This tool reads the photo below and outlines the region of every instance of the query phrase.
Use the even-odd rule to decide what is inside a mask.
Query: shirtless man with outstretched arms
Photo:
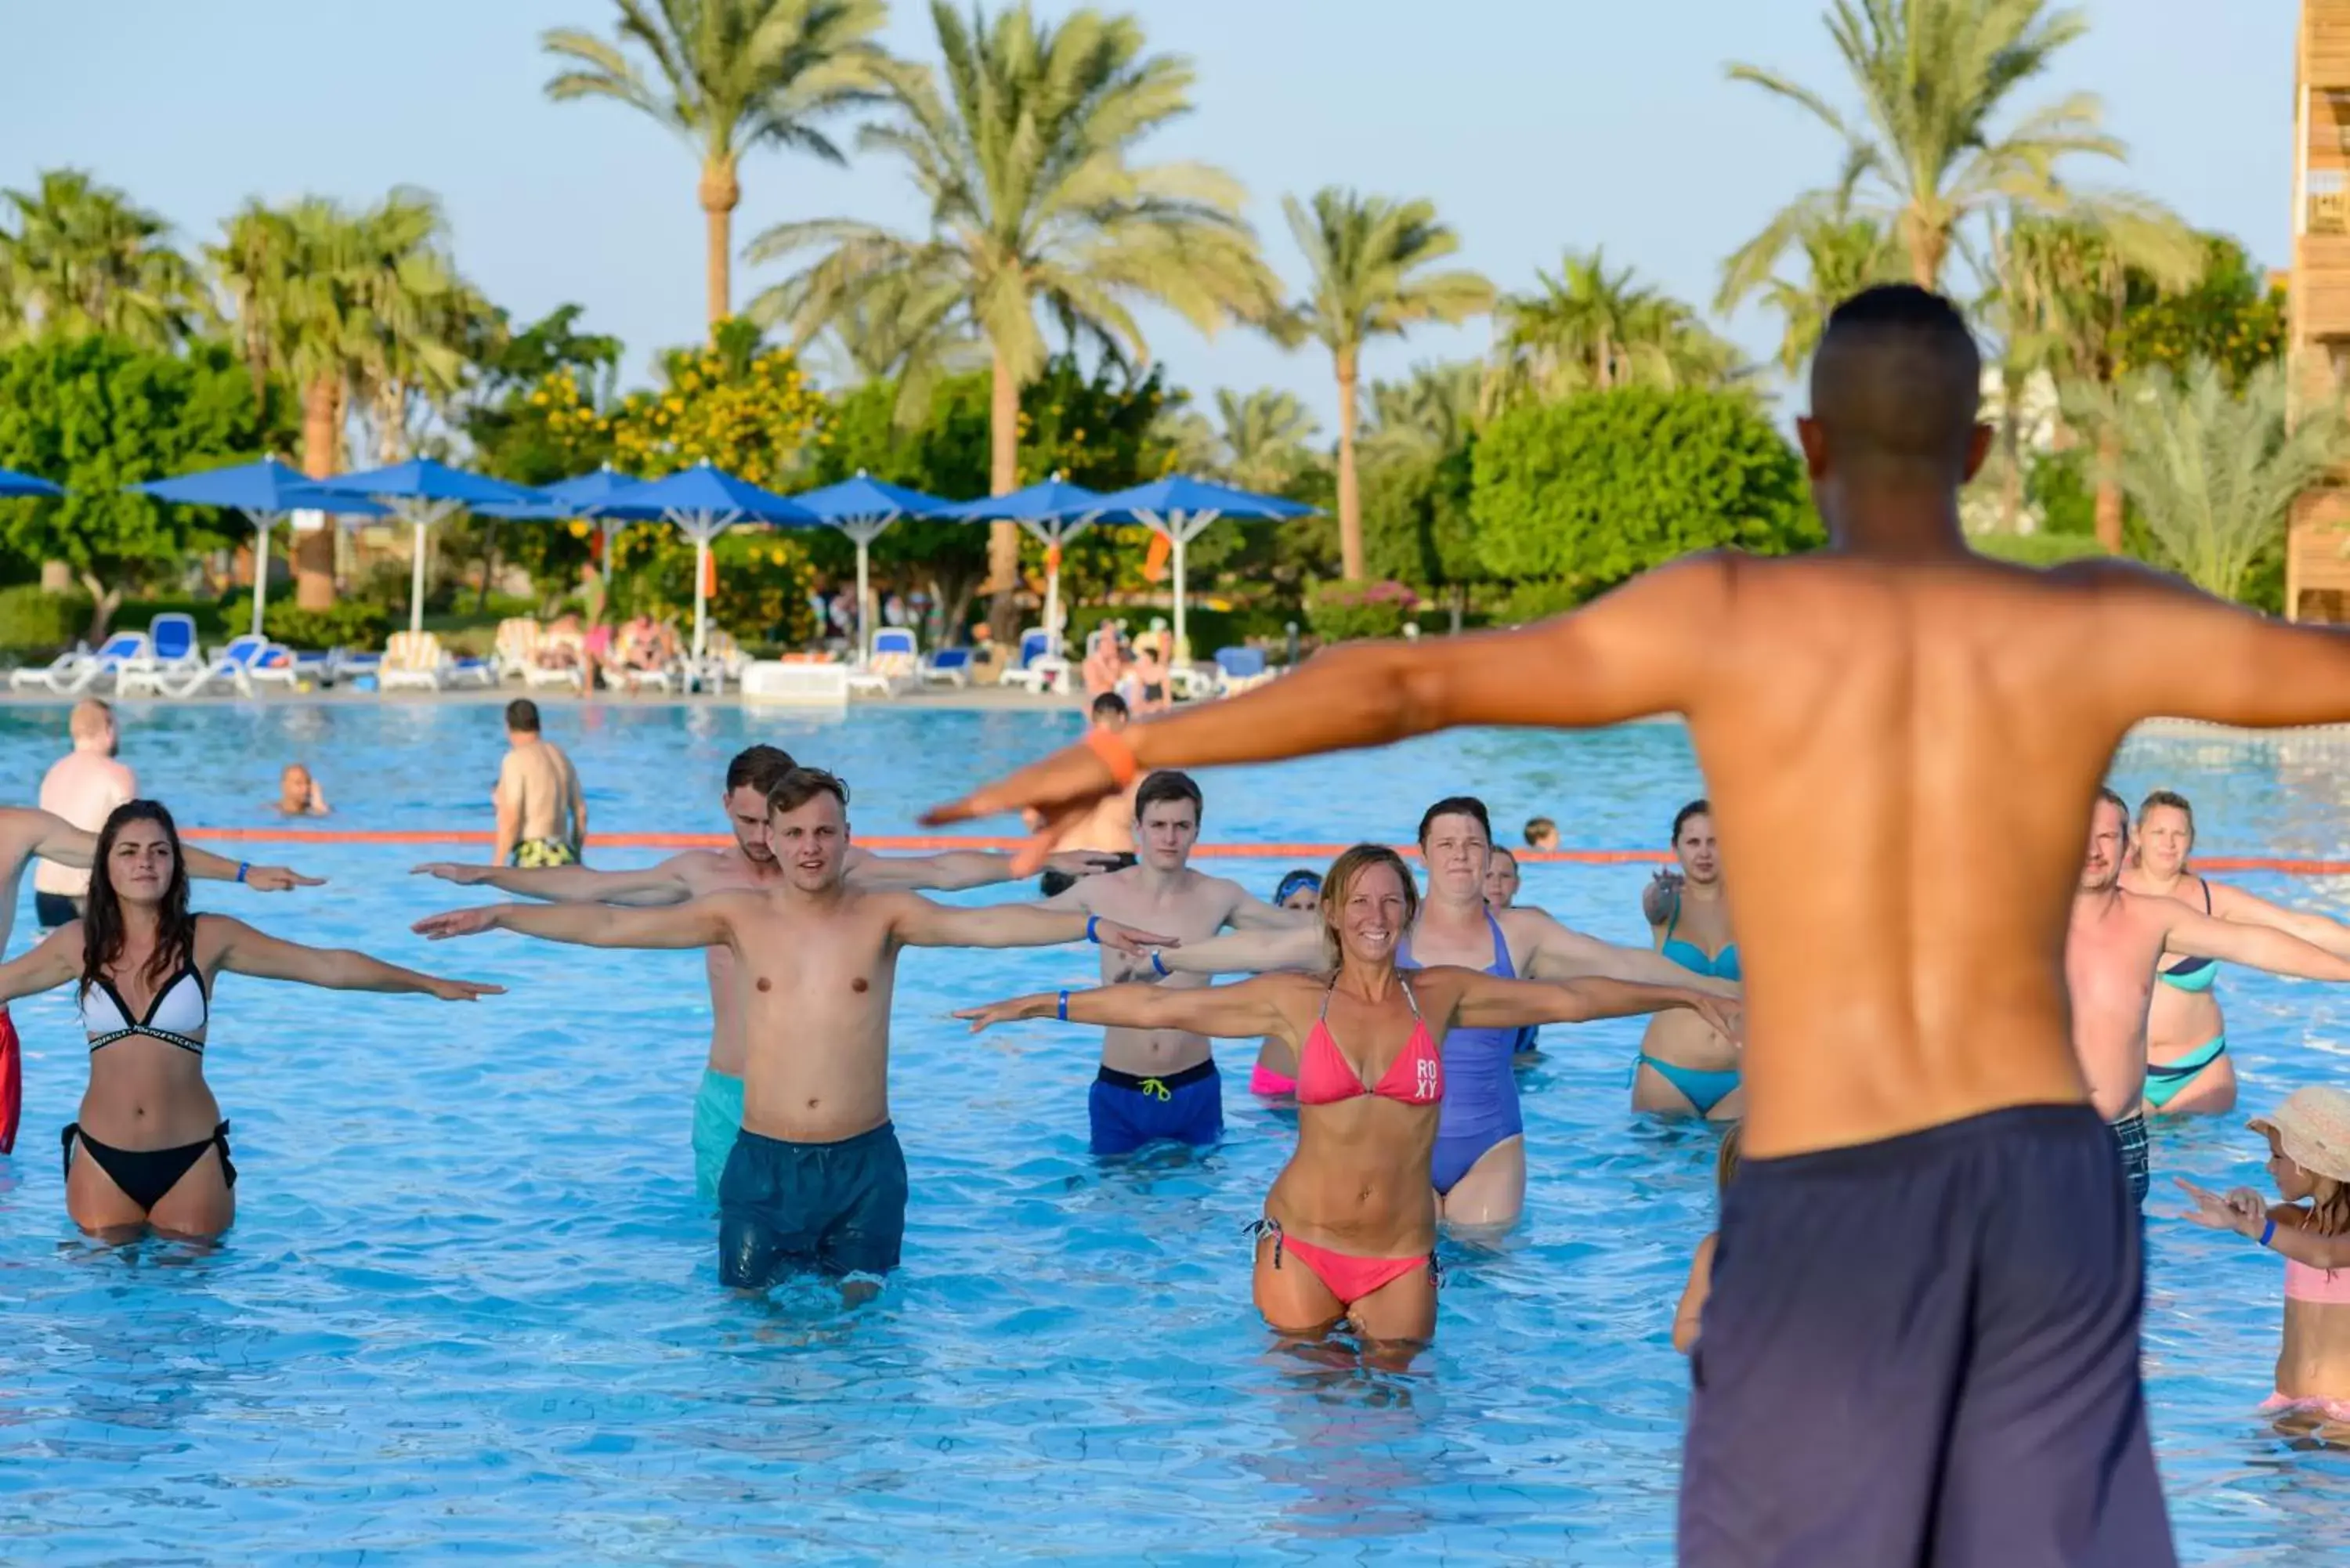
[[[2281,929],[2217,919],[2172,898],[2133,894],[2119,883],[2128,847],[2129,815],[2121,796],[2103,789],[2092,811],[2087,850],[2074,906],[2065,953],[2073,1035],[2095,1107],[2112,1126],[2135,1200],[2142,1205],[2150,1185],[2144,1096],[2148,1069],[2147,1023],[2158,971],[2166,957],[2204,958],[2301,979],[2350,982],[2350,960],[2328,952]]]
[[[46,810],[0,806],[0,952],[5,952],[15,918],[24,868],[31,860],[87,871],[96,852],[97,836]],[[241,882],[260,891],[276,891],[321,885],[320,879],[306,877],[281,867],[252,866],[183,845],[182,862],[190,878]],[[12,1152],[21,1116],[21,1044],[5,1004],[0,1006],[0,1155]]]
[[[598,871],[577,866],[528,869],[451,862],[421,864],[415,871],[464,886],[485,886],[515,895],[561,903],[608,903],[636,907],[669,906],[722,891],[756,889],[780,885],[785,875],[768,844],[768,794],[796,764],[791,755],[772,745],[754,744],[731,759],[721,800],[734,843],[716,849],[690,849],[646,868]],[[694,1102],[691,1128],[697,1189],[704,1206],[715,1203],[719,1178],[743,1121],[745,1064],[744,1004],[735,982],[732,950],[715,945],[705,953],[712,1025],[706,1064]],[[1010,857],[987,851],[946,851],[922,856],[884,857],[851,845],[846,851],[846,873],[857,888],[958,890],[1000,883],[1013,876]],[[1114,862],[1101,856],[1067,851],[1049,862],[1074,879]]]
[[[1965,547],[1956,498],[1992,437],[1977,421],[1981,358],[1956,310],[1923,290],[1887,286],[1848,300],[1823,335],[1800,438],[1831,548],[1789,560],[1704,554],[1647,574],[1577,612],[1510,633],[1337,648],[1261,690],[1071,748],[932,815],[938,822],[1038,807],[1050,830],[1142,768],[1231,764],[1381,744],[1455,725],[1604,726],[1664,711],[1684,714],[1712,796],[1746,987],[1744,1165],[1728,1194],[1694,1373],[1679,1545],[1685,1564],[2088,1564],[2153,1568],[2174,1563],[2139,1385],[2140,1232],[2111,1136],[2093,1107],[2069,1030],[2064,955],[2089,813],[2115,750],[2135,722],[2160,713],[2261,728],[2350,720],[2350,635],[2271,621],[2118,560],[2035,571],[1980,558]],[[1946,876],[1932,824],[1973,824],[1966,877]]]
[[[889,1121],[887,1089],[890,1018],[897,956],[904,947],[1034,948],[1093,939],[1139,951],[1153,939],[1103,919],[1017,905],[967,909],[939,905],[908,891],[865,891],[847,882],[847,788],[829,773],[792,770],[772,790],[767,842],[784,875],[760,890],[725,890],[667,908],[627,909],[607,905],[492,906],[428,917],[414,929],[435,940],[503,929],[556,941],[628,949],[725,948],[739,974],[747,1057],[743,1121],[720,1181],[720,1277],[730,1287],[761,1289],[788,1272],[811,1270],[832,1277],[882,1274],[898,1265],[907,1195],[905,1164]]]

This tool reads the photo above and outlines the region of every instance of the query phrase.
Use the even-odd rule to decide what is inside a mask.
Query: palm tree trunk
[[[998,352],[992,359],[991,417],[991,495],[1009,494],[1017,485],[1020,386],[1007,360]],[[996,639],[1008,642],[1018,633],[1019,529],[1016,524],[998,521],[990,524],[988,591],[991,595],[990,625]]]
[[[740,201],[741,191],[732,156],[705,161],[699,187],[699,197],[706,221],[706,273],[708,320],[714,338],[717,326],[731,316],[731,213]]]
[[[338,472],[339,398],[337,384],[330,379],[322,378],[310,383],[303,390],[303,472],[313,478],[328,477]],[[293,551],[296,577],[296,604],[302,609],[324,610],[335,604],[334,566],[334,530],[331,521],[326,528],[294,535]],[[265,571],[265,563],[257,563],[257,569]]]
[[[1339,405],[1337,494],[1343,578],[1351,581],[1360,581],[1366,574],[1362,532],[1357,452],[1357,410],[1358,366],[1354,349],[1340,349],[1336,357]]]
[[[2117,472],[2121,455],[2121,436],[2118,429],[2110,426],[2099,431],[2096,442],[2096,481],[2094,504],[2095,532],[2101,545],[2110,553],[2120,554],[2124,544],[2124,499]]]
[[[1938,290],[1940,271],[1947,253],[1949,239],[1947,233],[1932,228],[1914,208],[1904,214],[1903,225],[1916,286],[1929,290]]]

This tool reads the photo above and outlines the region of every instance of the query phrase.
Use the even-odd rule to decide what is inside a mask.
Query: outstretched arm
[[[1211,975],[1226,973],[1261,973],[1274,971],[1320,968],[1327,963],[1321,931],[1317,924],[1284,926],[1227,932],[1176,949],[1167,949],[1156,954],[1158,965],[1164,972]]]
[[[1287,980],[1257,979],[1223,986],[1177,991],[1146,984],[1122,984],[1082,991],[1039,993],[990,1005],[960,1010],[952,1015],[971,1021],[973,1033],[996,1023],[1024,1019],[1057,1018],[1073,1023],[1150,1030],[1180,1030],[1216,1038],[1254,1038],[1274,1033],[1288,1038],[1291,1032],[1279,1001]]]
[[[1533,932],[1533,945],[1523,971],[1528,979],[1567,981],[1586,978],[1608,978],[1648,984],[1688,989],[1723,1000],[1736,1000],[1743,993],[1738,983],[1692,974],[1654,950],[1612,944],[1566,927],[1542,911],[1520,909],[1512,910],[1508,919]]]
[[[78,869],[91,867],[96,853],[97,836],[50,813],[33,809],[10,809],[5,815],[24,831],[20,852]],[[182,840],[181,852],[188,875],[194,879],[242,882],[258,891],[281,891],[322,885],[321,879],[305,876],[282,867],[255,865],[221,857]]]
[[[581,866],[527,869],[464,863],[434,862],[416,866],[411,874],[428,875],[463,886],[485,886],[519,896],[559,903],[607,903],[645,908],[683,903],[693,896],[685,871],[693,852],[687,852],[650,867],[598,872]]]
[[[2338,956],[2350,956],[2350,926],[2320,914],[2289,909],[2231,886],[2205,879],[2212,897],[2212,913],[2224,921],[2267,926],[2282,931]]]
[[[901,896],[893,910],[893,930],[897,940],[905,946],[1003,949],[1049,946],[1090,940],[1138,956],[1154,946],[1172,945],[1170,941],[1079,910],[1062,911],[1033,905],[1011,904],[975,908],[949,907],[910,894]]]
[[[84,928],[79,920],[68,922],[18,958],[0,965],[0,1004],[48,991],[78,978],[81,974],[84,949]]]
[[[2058,568],[2058,575],[2095,587],[2108,623],[2102,645],[2115,654],[2099,678],[2120,684],[2127,718],[2163,715],[2254,728],[2324,724],[2350,720],[2350,633],[2339,628],[2282,622],[2211,597],[2167,575],[2106,559]]]
[[[438,978],[388,963],[355,950],[317,949],[271,937],[229,917],[202,916],[205,934],[221,941],[216,967],[228,971],[341,991],[428,994],[445,1001],[472,1001],[484,995],[502,994],[504,987]]]
[[[1735,1007],[1682,984],[1655,985],[1594,977],[1555,982],[1500,978],[1480,971],[1449,968],[1428,971],[1450,979],[1459,987],[1454,1017],[1459,1025],[1474,1028],[1513,1028],[1553,1023],[1572,1023],[1680,1009],[1695,1012],[1714,1028],[1735,1038],[1739,1032]]]
[[[1583,609],[1524,629],[1422,641],[1356,643],[1326,651],[1283,680],[1236,698],[1129,727],[1116,740],[1082,742],[925,815],[930,826],[1035,807],[1045,829],[1020,856],[1024,869],[1124,782],[1093,745],[1125,746],[1139,771],[1264,761],[1383,744],[1464,723],[1594,728],[1683,706],[1713,642],[1691,629],[1719,623],[1728,598],[1730,567],[1724,558],[1700,556],[1650,572]]]
[[[1000,884],[1018,877],[1012,855],[994,851],[952,850],[920,855],[889,856],[867,855],[849,867],[848,879],[861,888],[954,891]],[[1116,857],[1096,852],[1074,851],[1053,855],[1045,867],[1077,877],[1117,867]]]
[[[2222,1196],[2182,1179],[2173,1179],[2197,1205],[2182,1217],[2206,1228],[2232,1231],[2255,1241],[2267,1233],[2269,1249],[2293,1261],[2321,1269],[2350,1268],[2350,1235],[2323,1236],[2303,1229],[2304,1212],[2292,1205],[2269,1206],[2255,1190],[2240,1187]]]
[[[2184,956],[2210,958],[2283,976],[2330,981],[2350,981],[2350,958],[2339,957],[2274,928],[2215,919],[2174,904],[2167,912],[2170,920],[2165,935],[2165,951]]]
[[[536,906],[504,904],[445,912],[416,922],[412,929],[435,940],[501,929],[549,940],[597,947],[647,950],[675,950],[734,945],[734,922],[731,916],[743,895],[721,893],[667,908],[631,909],[598,904]]]

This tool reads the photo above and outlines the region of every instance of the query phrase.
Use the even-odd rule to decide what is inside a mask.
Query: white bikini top
[[[102,977],[80,994],[79,1013],[92,1052],[136,1034],[161,1040],[202,1055],[205,1044],[194,1036],[206,1028],[209,1015],[208,1002],[200,975],[193,969],[184,969],[156,993],[144,1017],[135,1022],[113,983]]]

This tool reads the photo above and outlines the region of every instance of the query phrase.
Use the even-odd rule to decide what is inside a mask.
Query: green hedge
[[[2046,567],[2078,559],[2106,555],[2095,536],[2066,533],[2039,533],[2031,535],[1985,534],[1970,535],[1968,543],[1977,553],[1991,558],[2033,567]]]
[[[1802,464],[1789,442],[1742,397],[1704,390],[1663,391],[1638,389],[1581,396],[1513,410],[1488,425],[1476,444],[1471,508],[1479,562],[1490,576],[1510,580],[1558,579],[1591,594],[1690,552],[1727,545],[1771,555],[1814,547],[1825,537],[1807,498]]]
[[[303,609],[290,600],[265,606],[264,631],[271,640],[297,649],[318,650],[338,648],[348,649],[381,649],[394,623],[392,609],[382,603],[359,599],[342,599],[326,610]]]
[[[93,602],[79,593],[52,594],[34,583],[0,588],[0,651],[34,658],[42,661],[77,642],[89,625]]]
[[[1417,596],[1404,585],[1390,581],[1365,582],[1341,581],[1319,585],[1307,595],[1306,618],[1315,636],[1324,643],[1399,636]]]

